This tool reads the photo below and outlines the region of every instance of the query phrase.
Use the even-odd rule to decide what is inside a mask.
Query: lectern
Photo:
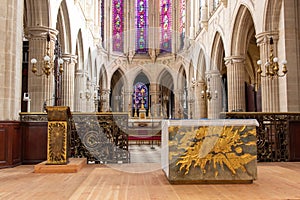
[[[70,122],[71,115],[69,107],[65,106],[47,106],[48,122],[48,128],[47,151],[47,165],[63,165],[68,163],[68,151],[69,147],[68,146],[69,142]]]

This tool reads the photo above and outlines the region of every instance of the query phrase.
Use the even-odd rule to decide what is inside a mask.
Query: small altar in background
[[[257,178],[257,164],[256,127],[258,124],[256,120],[249,119],[247,120],[232,120],[164,120],[162,123],[162,136],[161,159],[162,168],[166,176],[170,183],[247,183],[251,183]]]

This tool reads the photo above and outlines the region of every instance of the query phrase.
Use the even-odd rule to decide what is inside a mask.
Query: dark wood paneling
[[[1,121],[0,124],[0,168],[7,167],[15,166],[21,164],[21,158],[22,138],[22,134],[20,130],[20,124],[19,122]]]
[[[0,165],[3,164],[1,165],[5,165],[7,161],[7,144],[5,129],[1,128],[0,131]]]
[[[290,146],[290,161],[300,161],[300,121],[290,121],[289,124],[289,128]]]
[[[23,122],[22,124],[23,138],[23,164],[36,164],[41,162],[47,160],[47,122]]]

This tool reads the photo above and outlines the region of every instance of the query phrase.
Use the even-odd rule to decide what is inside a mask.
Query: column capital
[[[51,40],[56,40],[56,36],[58,35],[58,30],[49,27],[43,26],[36,26],[34,27],[27,27],[25,30],[25,34],[26,38],[30,39],[41,38],[46,39],[47,37],[48,32]]]
[[[228,65],[235,63],[244,63],[245,61],[245,56],[229,56],[224,58],[225,64],[228,68]]]
[[[67,62],[70,63],[77,63],[77,60],[78,56],[76,55],[70,54],[64,53],[66,54],[62,54],[62,59]]]
[[[258,45],[265,44],[265,43],[269,43],[270,36],[271,37],[272,37],[275,43],[276,42],[277,42],[279,38],[279,32],[277,31],[265,31],[267,32],[262,32],[257,34],[255,37],[256,37],[256,41]]]

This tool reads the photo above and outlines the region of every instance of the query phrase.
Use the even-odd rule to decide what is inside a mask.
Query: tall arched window
[[[101,0],[99,4],[100,6],[100,29],[101,41],[103,44],[104,40],[104,15],[105,17],[104,12],[104,0]]]
[[[139,53],[147,53],[148,51],[148,7],[148,0],[136,0],[136,19],[135,23],[136,29],[136,52]]]
[[[112,9],[112,23],[113,21],[112,30],[113,35],[112,39],[113,47],[113,51],[122,52],[123,52],[123,31],[124,27],[123,8],[123,0],[113,0]]]
[[[184,41],[186,30],[186,0],[180,0],[180,21],[179,26],[180,24],[179,28],[180,40],[180,49],[182,49],[184,45]]]
[[[170,0],[161,0],[160,3],[160,15],[161,33],[161,39],[160,44],[162,53],[163,52],[171,52],[172,47],[171,44],[172,31],[171,33],[172,25],[172,1]]]

